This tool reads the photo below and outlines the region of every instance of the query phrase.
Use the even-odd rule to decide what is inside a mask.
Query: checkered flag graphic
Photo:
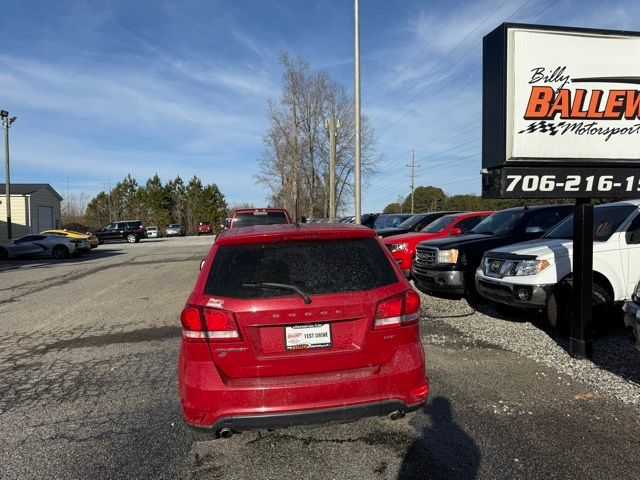
[[[550,136],[554,136],[558,133],[558,129],[565,125],[567,122],[560,122],[557,124],[550,122],[544,121],[532,122],[527,128],[518,132],[519,134],[526,133],[533,133],[537,132],[549,134]]]

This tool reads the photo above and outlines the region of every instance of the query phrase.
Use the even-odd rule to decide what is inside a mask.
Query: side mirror
[[[200,263],[200,265],[199,269],[202,270],[204,267],[206,260],[207,259],[203,259]]]
[[[542,228],[535,226],[531,226],[533,227],[527,227],[525,233],[529,235],[542,234],[543,232]]]
[[[450,235],[459,235],[463,233],[463,231],[462,229],[458,227],[455,227],[450,230]]]

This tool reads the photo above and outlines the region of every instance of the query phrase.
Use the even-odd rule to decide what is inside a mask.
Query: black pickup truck
[[[421,242],[417,245],[416,256],[412,265],[411,273],[416,288],[424,293],[449,298],[460,298],[466,295],[475,297],[475,271],[479,266],[484,253],[491,249],[538,238],[574,211],[572,205],[550,205],[546,206],[518,207],[499,211],[486,218],[475,227],[469,234]]]

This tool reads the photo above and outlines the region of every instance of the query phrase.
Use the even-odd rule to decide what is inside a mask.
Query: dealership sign
[[[483,195],[493,197],[640,197],[640,53],[640,37],[638,33],[512,24],[503,24],[484,38],[483,79]]]

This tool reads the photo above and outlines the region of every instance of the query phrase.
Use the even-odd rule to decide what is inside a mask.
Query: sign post
[[[570,352],[574,357],[587,358],[590,352],[587,326],[592,317],[593,243],[593,223],[594,209],[590,199],[605,198],[640,198],[640,39],[640,32],[601,30],[506,23],[483,37],[483,196],[489,198],[573,199],[577,202],[574,216],[573,287]]]
[[[592,318],[592,294],[593,272],[593,218],[594,208],[589,198],[579,198],[576,203],[574,214],[573,267],[572,310],[570,329],[570,354],[576,358],[589,358],[591,354],[591,345],[590,340],[587,336],[587,328]]]

